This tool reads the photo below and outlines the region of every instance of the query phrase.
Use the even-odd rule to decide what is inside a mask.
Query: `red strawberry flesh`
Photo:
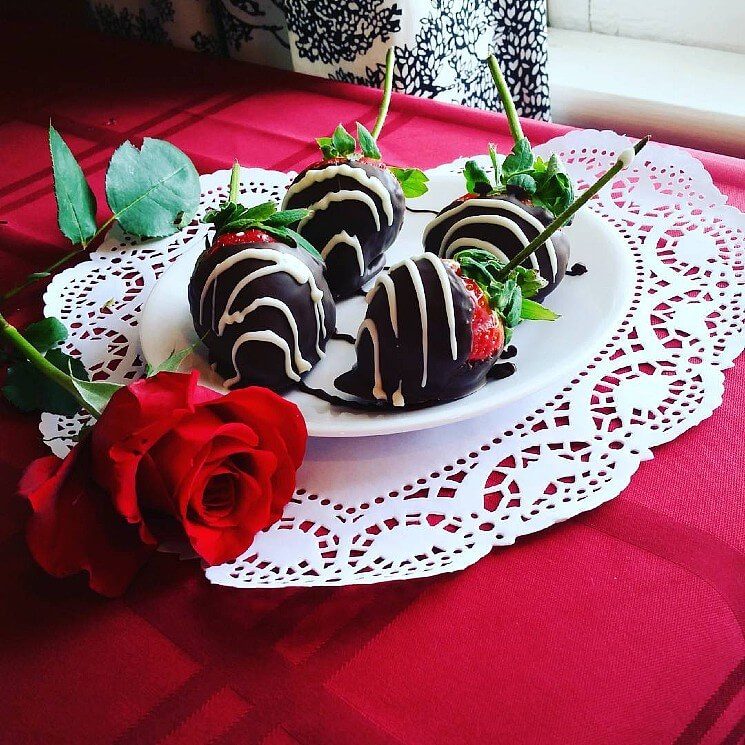
[[[475,306],[471,322],[472,342],[468,361],[475,362],[486,360],[499,354],[502,350],[505,341],[504,328],[500,318],[490,307],[488,299],[478,284],[473,280],[467,277],[461,277],[467,290],[474,300]]]
[[[256,229],[248,229],[250,230],[226,233],[219,236],[212,244],[211,249],[213,251],[225,246],[255,243],[269,243],[275,240],[270,234],[262,230]]]

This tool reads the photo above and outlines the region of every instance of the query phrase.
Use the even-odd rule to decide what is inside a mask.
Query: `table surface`
[[[0,672],[4,681],[1,742],[336,743],[574,742],[589,743],[739,742],[745,731],[743,493],[745,466],[742,443],[744,365],[728,370],[725,401],[709,420],[658,450],[620,497],[588,514],[497,551],[458,575],[364,587],[239,591],[210,586],[194,563],[159,554],[140,574],[126,596],[113,602],[92,595],[81,578],[51,580],[33,565],[19,533],[25,508],[14,495],[17,479],[32,457],[43,453],[35,419],[0,405]],[[6,288],[59,255],[66,247],[56,227],[46,129],[50,116],[75,151],[99,196],[110,151],[127,138],[146,135],[168,139],[188,153],[201,173],[227,167],[235,156],[244,164],[287,170],[307,163],[316,154],[312,137],[329,132],[338,122],[373,121],[378,99],[374,91],[81,33],[56,34],[11,23],[0,30],[0,58],[5,80],[0,113],[0,283]],[[380,145],[390,161],[428,167],[480,151],[491,138],[505,151],[510,138],[501,116],[396,96]],[[745,161],[698,153],[731,203],[745,209]],[[18,325],[39,317],[41,292],[26,292],[6,310]],[[565,127],[525,122],[526,134],[536,143],[565,132]]]

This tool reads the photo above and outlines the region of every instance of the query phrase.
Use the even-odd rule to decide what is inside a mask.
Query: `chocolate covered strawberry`
[[[310,210],[308,216],[298,222],[296,230],[317,247],[326,263],[326,276],[336,299],[345,298],[354,294],[383,268],[385,261],[384,253],[397,237],[403,224],[406,198],[418,196],[426,192],[426,176],[419,170],[386,166],[376,142],[385,120],[391,96],[394,58],[392,48],[387,55],[383,98],[377,120],[372,132],[358,121],[356,140],[340,123],[330,137],[317,138],[323,159],[300,172],[288,188],[282,204],[284,209],[305,208]]]
[[[532,302],[523,298],[523,287],[528,294],[541,284],[533,272],[518,270],[510,274],[504,282],[498,284],[492,276],[501,268],[486,251],[470,251],[455,260],[444,260],[431,253],[403,261],[381,276],[368,297],[368,310],[359,330],[356,344],[357,360],[355,366],[336,380],[337,389],[361,398],[397,407],[414,406],[456,399],[469,394],[481,387],[515,326],[521,321],[524,304]],[[534,303],[546,320],[556,315]]]
[[[215,236],[197,261],[189,286],[189,303],[195,330],[209,351],[209,361],[224,380],[227,388],[261,384],[279,392],[298,382],[324,355],[327,341],[335,329],[335,304],[323,274],[323,262],[313,246],[288,226],[307,215],[307,210],[278,212],[273,201],[247,208],[237,203],[239,167],[233,167],[229,200],[205,216],[204,221],[215,226]]]
[[[496,59],[493,55],[489,59],[489,65],[503,103],[514,142],[513,150],[501,161],[494,145],[488,145],[492,171],[491,175],[474,160],[467,161],[464,167],[467,193],[446,206],[426,227],[423,238],[424,248],[448,259],[463,248],[479,248],[488,251],[505,264],[572,204],[574,193],[573,185],[557,155],[553,154],[546,160],[536,156],[523,132],[510,94]],[[564,233],[557,231],[526,260],[525,267],[535,269],[545,281],[539,300],[549,294],[561,281],[565,275],[570,253],[569,241]]]

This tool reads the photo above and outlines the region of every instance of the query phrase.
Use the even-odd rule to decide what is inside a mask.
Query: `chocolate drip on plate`
[[[577,262],[571,268],[567,269],[566,274],[568,276],[581,276],[587,273],[588,269],[583,263]]]

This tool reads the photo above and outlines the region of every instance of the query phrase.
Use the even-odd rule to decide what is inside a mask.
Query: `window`
[[[549,0],[549,73],[552,86],[552,105],[554,121],[581,126],[608,127],[638,135],[649,131],[658,139],[745,157],[745,33],[745,1],[736,0],[625,0]]]

